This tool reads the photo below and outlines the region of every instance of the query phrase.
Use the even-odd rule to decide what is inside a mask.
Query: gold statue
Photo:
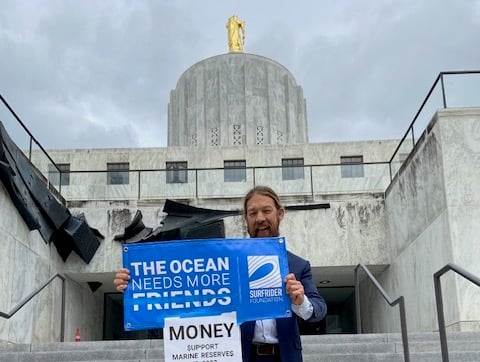
[[[227,29],[228,40],[229,50],[231,52],[243,52],[243,48],[245,39],[245,22],[240,20],[236,15],[232,15],[228,20],[226,25]]]

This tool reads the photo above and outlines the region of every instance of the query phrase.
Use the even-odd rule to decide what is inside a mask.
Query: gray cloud
[[[478,22],[468,6],[447,8],[444,2],[409,2],[391,3],[362,14],[359,9],[349,9],[355,12],[355,20],[346,15],[345,21],[348,32],[342,37],[329,37],[323,36],[313,39],[300,58],[305,66],[301,76],[307,97],[315,97],[315,102],[309,102],[310,131],[314,140],[322,140],[400,138],[418,109],[437,75],[440,71],[475,68],[480,53],[471,46],[479,32]],[[398,9],[394,6],[409,5]],[[315,78],[317,82],[308,81]]]
[[[246,52],[269,57],[290,69],[305,92],[311,141],[325,141],[398,138],[402,136],[438,73],[444,70],[471,69],[478,67],[480,52],[474,45],[478,42],[480,10],[479,1],[375,1],[363,2],[339,1],[290,3],[245,1],[237,5],[218,0],[172,2],[168,1],[42,1],[22,2],[5,0],[0,15],[0,91],[46,148],[166,146],[168,94],[182,73],[190,66],[208,57],[227,52],[225,22],[234,12],[247,22]]]

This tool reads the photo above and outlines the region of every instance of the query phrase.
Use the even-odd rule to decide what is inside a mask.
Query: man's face
[[[260,237],[275,237],[279,236],[279,225],[284,215],[284,208],[277,209],[273,199],[267,196],[260,194],[254,194],[248,201],[246,205],[246,221],[249,235],[253,238]]]

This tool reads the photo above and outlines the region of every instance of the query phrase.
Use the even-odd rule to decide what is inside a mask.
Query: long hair
[[[273,189],[267,186],[256,186],[253,188],[245,195],[243,203],[243,215],[246,216],[247,209],[247,204],[250,198],[251,198],[256,194],[258,194],[269,197],[273,200],[277,209],[278,210],[282,208],[283,208],[278,195],[277,194]]]

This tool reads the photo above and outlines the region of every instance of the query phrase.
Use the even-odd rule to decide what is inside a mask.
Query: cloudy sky
[[[167,105],[170,91],[175,88],[177,80],[188,67],[206,58],[228,52],[225,22],[234,13],[246,22],[245,52],[269,57],[288,68],[303,88],[306,100],[310,142],[321,142],[376,139],[397,139],[402,137],[439,72],[480,69],[480,0],[304,0],[298,1],[248,0],[238,1],[216,0],[130,0],[0,0],[0,93],[14,109],[44,148],[143,147],[162,147],[167,145]],[[450,99],[461,99],[473,94],[480,94],[480,79],[465,84],[456,78],[446,81],[452,90]],[[10,134],[15,133],[14,124],[4,110],[0,110],[1,119]]]

